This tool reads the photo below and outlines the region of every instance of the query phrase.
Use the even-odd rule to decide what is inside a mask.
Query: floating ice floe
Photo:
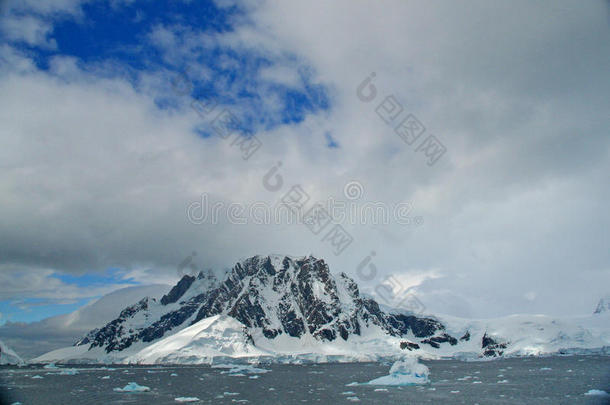
[[[261,368],[254,367],[254,366],[249,364],[245,365],[231,364],[220,364],[216,365],[213,365],[212,368],[228,368],[229,370],[221,372],[221,374],[228,374],[232,376],[244,376],[247,374],[258,374],[270,372],[270,370]]]
[[[239,395],[239,393],[233,392],[224,392],[223,395],[226,396],[235,396]]]
[[[45,369],[57,369],[60,368],[56,366],[55,363],[49,363],[42,367]]]
[[[179,375],[175,373],[171,373],[170,376],[172,377],[176,377]]]
[[[360,399],[356,396],[350,396],[352,397],[347,397],[346,400],[352,402],[360,402]]]
[[[182,403],[191,402],[195,402],[200,400],[199,398],[195,397],[178,397],[174,399],[176,400],[174,401]]]
[[[548,367],[543,367],[538,370],[543,371],[549,371],[553,369],[549,367]]]
[[[78,370],[76,369],[65,369],[58,373],[58,375],[75,375],[79,374]]]
[[[102,379],[110,379],[110,376],[104,376],[102,377],[100,378]]]
[[[42,379],[45,378],[39,375],[36,375],[30,378],[35,379]]]
[[[394,363],[390,369],[390,374],[370,381],[366,384],[373,385],[401,385],[424,384],[429,383],[429,371],[428,367],[418,362],[418,358],[404,358],[406,359]]]
[[[146,392],[150,391],[150,388],[146,386],[141,386],[134,382],[129,382],[125,387],[121,388],[114,388],[113,390],[116,392]]]
[[[591,390],[590,390],[583,395],[588,396],[593,396],[610,397],[610,394],[605,391],[601,390],[593,389]]]

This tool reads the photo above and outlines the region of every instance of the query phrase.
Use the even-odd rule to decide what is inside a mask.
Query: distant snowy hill
[[[607,296],[607,297],[600,299],[594,311],[594,314],[606,314],[610,313],[610,296]]]
[[[106,295],[83,307],[71,313],[48,318],[38,322],[28,323],[16,323],[8,322],[0,327],[0,338],[9,344],[26,359],[37,356],[55,348],[74,344],[79,339],[89,331],[114,319],[126,307],[138,301],[145,296],[160,297],[171,289],[170,285],[154,284],[156,285],[137,286],[120,289]]]
[[[355,282],[343,273],[333,276],[324,261],[314,257],[256,256],[239,262],[220,280],[208,273],[185,277],[159,300],[147,297],[124,309],[116,319],[90,332],[74,346],[56,350],[34,359],[41,362],[58,361],[148,363],[184,363],[189,364],[219,361],[224,358],[258,357],[279,361],[351,361],[374,360],[380,357],[395,357],[408,353],[429,358],[454,357],[470,358],[601,350],[610,345],[607,323],[588,319],[557,320],[548,317],[524,315],[488,320],[468,320],[452,317],[421,317],[408,313],[381,309],[373,299],[362,296]]]
[[[11,349],[7,345],[0,341],[0,365],[13,364],[11,365],[17,364],[21,364],[25,362]]]

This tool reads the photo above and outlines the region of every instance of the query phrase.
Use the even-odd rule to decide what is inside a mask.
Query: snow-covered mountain
[[[25,362],[16,353],[0,340],[0,365],[12,364],[10,365],[21,364]]]
[[[170,286],[162,284],[128,287],[116,290],[94,301],[71,313],[50,317],[40,321],[30,323],[8,322],[0,327],[0,338],[9,345],[26,359],[38,356],[55,348],[70,345],[85,334],[95,328],[105,324],[116,318],[124,308],[140,300],[143,296],[160,297],[167,292]]]
[[[220,281],[209,273],[183,277],[160,301],[147,297],[124,309],[117,318],[98,329],[92,330],[74,346],[47,353],[33,361],[88,361],[143,363],[194,363],[209,362],[220,357],[259,357],[290,361],[305,359],[315,361],[342,360],[371,360],[381,357],[399,356],[407,352],[430,358],[449,356],[467,357],[540,354],[574,349],[589,350],[610,345],[607,329],[590,329],[546,317],[528,316],[509,317],[496,320],[466,320],[448,317],[420,317],[413,314],[382,310],[374,300],[362,296],[355,282],[343,273],[333,277],[325,261],[312,257],[256,256],[239,262]]]

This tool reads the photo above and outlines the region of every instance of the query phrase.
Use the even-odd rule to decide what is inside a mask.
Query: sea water
[[[58,369],[45,369],[40,366],[14,367],[0,366],[0,398],[7,404],[18,402],[24,405],[49,404],[174,404],[183,403],[206,404],[302,404],[306,403],[335,404],[361,403],[368,404],[610,404],[610,397],[599,395],[601,391],[610,392],[610,356],[556,356],[537,358],[518,358],[468,362],[452,360],[422,361],[429,369],[429,383],[421,385],[399,386],[379,386],[363,384],[374,379],[388,374],[391,363],[349,363],[290,365],[259,364],[253,371],[250,367],[170,366],[114,366],[110,368],[97,366],[62,366]],[[149,391],[135,392],[122,390],[132,382],[141,387],[148,387]]]

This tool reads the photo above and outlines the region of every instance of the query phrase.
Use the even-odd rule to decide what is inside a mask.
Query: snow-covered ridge
[[[208,273],[184,277],[160,300],[145,298],[123,310],[117,318],[88,334],[73,347],[56,350],[33,360],[42,362],[59,361],[146,363],[209,363],[227,358],[262,359],[277,361],[366,361],[410,355],[429,358],[453,357],[470,358],[542,354],[574,351],[602,351],[610,345],[607,317],[602,315],[598,320],[582,319],[562,320],[526,315],[490,320],[469,320],[447,317],[419,317],[412,314],[382,311],[375,301],[360,294],[357,284],[345,274],[333,275],[324,261],[313,257],[274,256],[257,256],[240,261],[220,281]]]
[[[0,365],[10,364],[11,365],[19,364],[23,364],[24,362],[17,353],[16,353],[0,340]]]

